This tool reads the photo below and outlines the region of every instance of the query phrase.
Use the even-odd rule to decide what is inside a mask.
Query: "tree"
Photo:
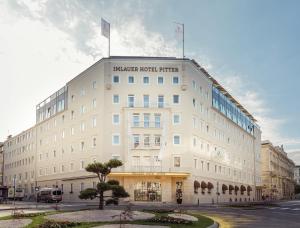
[[[128,197],[129,195],[122,186],[120,186],[118,181],[116,180],[112,180],[106,181],[107,177],[111,172],[112,169],[115,168],[122,166],[123,164],[122,162],[116,159],[112,159],[105,163],[95,162],[90,164],[84,169],[88,172],[95,173],[99,179],[99,183],[97,185],[96,189],[94,188],[88,188],[80,192],[79,198],[82,199],[92,199],[99,198],[99,209],[102,210],[104,206],[104,192],[110,190],[112,191],[112,198],[117,200],[119,198]]]

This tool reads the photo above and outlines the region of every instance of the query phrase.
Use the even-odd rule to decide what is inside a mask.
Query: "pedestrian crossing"
[[[273,210],[281,210],[286,211],[284,210],[296,211],[300,211],[300,208],[296,208],[282,207],[270,207],[266,209]]]

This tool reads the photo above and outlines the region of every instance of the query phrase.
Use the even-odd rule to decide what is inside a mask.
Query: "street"
[[[245,228],[256,227],[270,227],[279,228],[283,227],[290,228],[300,228],[300,200],[277,202],[275,206],[260,206],[240,208],[241,207],[231,207],[224,205],[211,205],[189,206],[181,206],[181,209],[193,213],[199,213],[211,217],[220,223],[222,228],[227,227],[241,227]],[[22,209],[23,213],[51,211],[55,210],[56,204],[39,203],[36,210],[36,204],[32,202],[16,202],[16,207]],[[72,210],[93,209],[97,208],[97,204],[91,204],[87,203],[61,203],[57,204],[59,210],[69,211]],[[134,205],[133,208],[138,210],[158,208],[175,208],[178,206],[170,205],[157,204],[155,205]],[[0,204],[0,217],[10,215],[13,205],[11,204]],[[109,209],[125,207],[123,206],[109,206]]]

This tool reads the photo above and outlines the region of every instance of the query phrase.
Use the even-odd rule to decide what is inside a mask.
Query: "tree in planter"
[[[112,180],[106,181],[107,177],[111,172],[112,169],[115,168],[122,166],[123,164],[122,162],[116,159],[112,159],[105,163],[103,163],[95,162],[90,164],[85,168],[87,172],[91,172],[96,174],[99,180],[99,182],[97,185],[96,189],[92,188],[88,188],[80,192],[79,198],[82,199],[91,199],[91,200],[98,197],[99,199],[99,209],[102,210],[104,206],[104,192],[107,191],[111,190],[112,192],[112,198],[118,200],[116,199],[121,198],[128,197],[129,195],[122,186],[120,186],[118,181],[114,180]]]

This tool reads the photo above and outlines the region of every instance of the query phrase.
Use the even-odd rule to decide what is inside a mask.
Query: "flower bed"
[[[186,220],[185,219],[177,218],[166,216],[162,216],[160,217],[156,217],[149,220],[148,221],[152,222],[161,223],[178,224],[190,225],[194,222]]]
[[[64,221],[49,221],[49,220],[44,223],[38,226],[38,228],[63,228],[74,227],[80,225],[80,223]]]

